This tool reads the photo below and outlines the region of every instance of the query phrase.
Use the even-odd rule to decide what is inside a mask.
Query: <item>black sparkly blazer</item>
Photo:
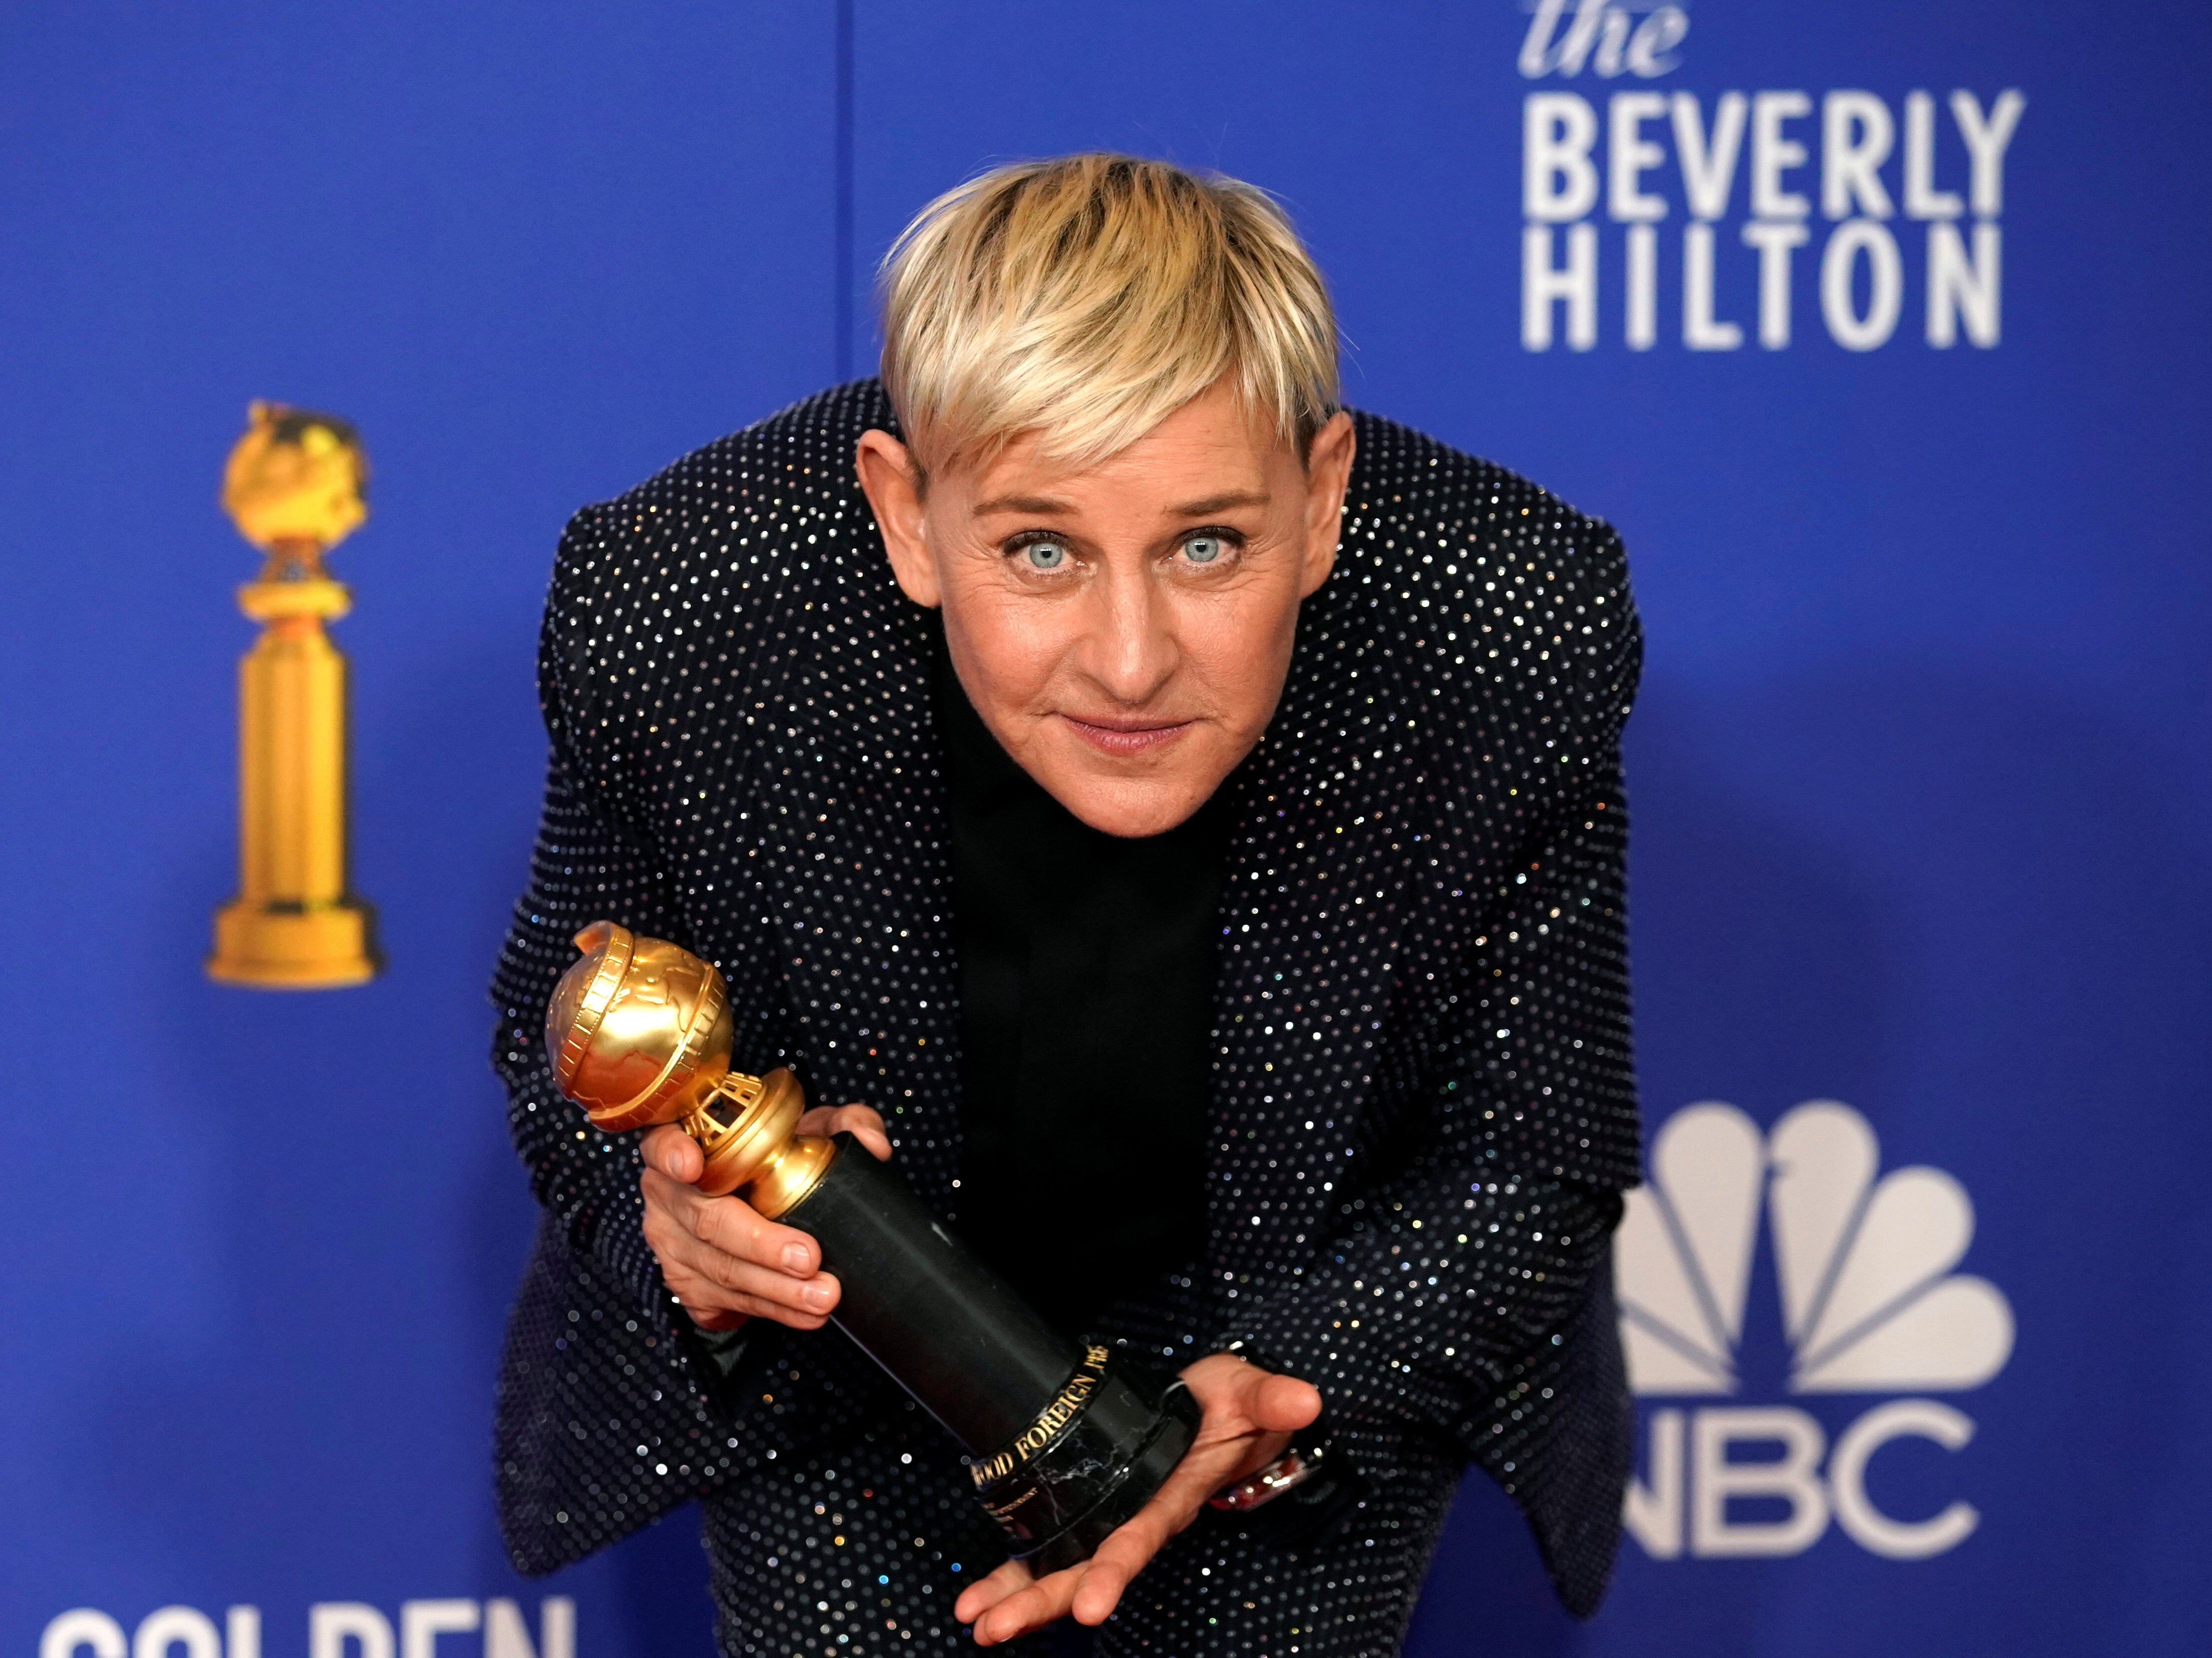
[[[1361,415],[1340,550],[1333,576],[1304,605],[1284,698],[1263,742],[1235,776],[1215,1006],[1207,1244],[1194,1315],[1200,1351],[1231,1345],[1317,1384],[1332,1415],[1423,1436],[1479,1461],[1523,1507],[1565,1603],[1593,1609],[1612,1565],[1628,1456],[1628,1407],[1610,1291],[1610,1233],[1639,1165],[1626,976],[1619,737],[1638,671],[1639,636],[1615,533],[1513,475],[1382,419]],[[541,1043],[543,1010],[580,926],[602,916],[687,944],[728,975],[741,1066],[794,1066],[816,1102],[868,1102],[886,1116],[898,1166],[927,1203],[953,1213],[961,1164],[960,1059],[944,799],[925,616],[900,595],[852,465],[857,436],[895,419],[872,380],[831,390],[690,455],[624,497],[579,513],[563,538],[547,605],[539,674],[551,754],[542,832],[493,987],[501,1017],[494,1054],[544,1221],[513,1316],[501,1384],[496,1454],[502,1527],[523,1570],[564,1565],[807,1435],[809,1394],[729,1385],[675,1308],[642,1237],[636,1137],[600,1135],[554,1089]],[[874,1374],[834,1327],[803,1335],[769,1326],[766,1339],[813,1357],[828,1396],[846,1359]]]

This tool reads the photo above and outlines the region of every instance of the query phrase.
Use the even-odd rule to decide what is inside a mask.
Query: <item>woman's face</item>
[[[921,605],[942,608],[952,661],[972,702],[1004,748],[1045,788],[1085,823],[1118,836],[1156,835],[1188,818],[1257,742],[1274,710],[1288,670],[1298,605],[1330,573],[1354,444],[1350,419],[1340,412],[1316,438],[1304,466],[1290,442],[1254,424],[1230,388],[1218,384],[1121,453],[1078,471],[1039,459],[1033,439],[1020,439],[988,465],[937,475],[918,497],[904,446],[879,430],[860,439],[858,468],[903,592]]]

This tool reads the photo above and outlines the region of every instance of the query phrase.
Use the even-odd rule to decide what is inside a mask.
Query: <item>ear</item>
[[[1340,410],[1316,434],[1310,447],[1307,464],[1306,556],[1300,588],[1300,598],[1309,596],[1323,583],[1333,569],[1340,534],[1341,515],[1357,443],[1349,414]]]
[[[925,536],[922,497],[913,459],[906,446],[881,429],[869,429],[858,440],[855,459],[857,475],[883,537],[896,581],[908,598],[925,608],[938,608],[941,602],[941,589],[935,564]]]

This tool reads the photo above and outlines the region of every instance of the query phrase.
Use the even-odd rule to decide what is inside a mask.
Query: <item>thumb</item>
[[[664,1125],[651,1131],[644,1139],[640,1150],[646,1163],[670,1179],[686,1184],[695,1184],[704,1174],[703,1153],[690,1135],[673,1125]]]
[[[1303,1380],[1277,1374],[1260,1376],[1248,1401],[1248,1412],[1255,1426],[1267,1431],[1291,1431],[1309,1425],[1319,1417],[1323,1403],[1317,1389]]]

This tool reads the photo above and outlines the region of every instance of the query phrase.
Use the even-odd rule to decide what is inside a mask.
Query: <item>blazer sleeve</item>
[[[653,937],[678,936],[679,916],[649,841],[622,811],[611,780],[593,764],[590,741],[591,586],[615,531],[603,508],[586,508],[572,520],[562,539],[541,635],[538,683],[550,748],[544,805],[527,884],[514,910],[490,990],[498,1014],[491,1058],[508,1096],[510,1131],[538,1199],[571,1248],[612,1272],[639,1306],[665,1315],[668,1297],[656,1261],[643,1238],[638,1135],[601,1133],[555,1084],[544,1036],[544,1010],[559,976],[577,957],[573,935],[592,920],[607,919]]]
[[[1481,908],[1444,1022],[1425,1039],[1395,1173],[1358,1193],[1348,1224],[1310,1268],[1240,1312],[1223,1344],[1316,1383],[1332,1415],[1423,1430],[1458,1441],[1512,1485],[1516,1454],[1561,1414],[1562,1350],[1609,1269],[1610,1234],[1620,1214],[1617,1169],[1633,1160],[1635,1111],[1624,927],[1626,822],[1620,792],[1620,735],[1637,677],[1640,644],[1624,580],[1615,583],[1620,618],[1577,680],[1577,764]],[[1628,1158],[1600,1157],[1593,1147],[1626,1145]],[[1619,546],[1607,531],[1603,544],[1618,568]],[[1589,1339],[1618,1342],[1610,1325]]]

